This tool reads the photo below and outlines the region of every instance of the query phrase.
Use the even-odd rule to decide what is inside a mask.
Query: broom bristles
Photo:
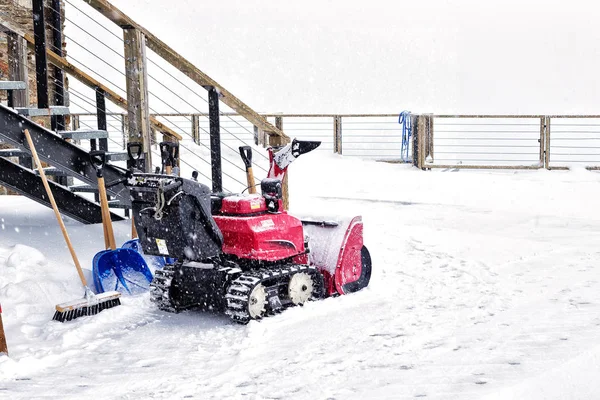
[[[121,293],[114,291],[110,292],[107,292],[96,295],[91,298],[85,298],[76,300],[72,302],[64,303],[57,305],[53,320],[61,322],[70,321],[79,317],[95,315],[104,310],[115,307],[121,304],[120,299]]]

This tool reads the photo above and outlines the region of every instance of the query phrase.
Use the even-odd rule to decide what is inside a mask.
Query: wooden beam
[[[194,114],[193,116],[192,114],[192,124],[191,131],[193,140],[197,145],[201,145],[200,138],[200,124],[199,115]]]
[[[126,86],[128,101],[128,138],[130,143],[142,143],[145,155],[146,165],[146,172],[152,172],[151,148],[152,142],[151,138],[152,132],[149,116],[148,91],[147,64],[145,47],[145,37],[143,33],[135,29],[123,29],[124,45],[125,72],[126,76]]]
[[[85,0],[89,5],[114,23],[122,28],[134,28],[140,31],[146,36],[147,42],[147,46],[154,52],[168,62],[195,82],[208,90],[212,87],[216,88],[219,93],[221,101],[229,107],[244,117],[250,122],[273,135],[289,139],[281,130],[271,124],[264,118],[232,94],[178,53],[147,30],[138,24],[117,8],[106,0]]]
[[[274,134],[271,133],[273,132],[268,131],[269,141],[269,145],[272,146],[282,146],[290,142],[290,138],[286,136],[282,136]],[[277,129],[281,131],[283,130],[283,120],[282,116],[276,116],[275,119],[275,124]]]
[[[65,58],[59,56],[51,50],[47,48],[47,54],[49,62],[58,67],[89,87],[94,90],[98,88],[104,91],[107,99],[127,111],[128,106],[127,101],[112,90],[67,61]],[[25,31],[13,22],[6,19],[0,16],[0,29],[9,32],[13,32],[26,40],[30,49],[34,49],[34,39],[33,35]],[[182,141],[182,136],[163,124],[154,117],[150,116],[150,120],[153,127],[160,131],[176,138]]]
[[[426,114],[426,122],[425,145],[425,152],[424,156],[425,158],[425,162],[433,162],[434,152],[434,138],[433,134],[434,124],[433,114]]]
[[[282,196],[283,206],[285,210],[289,210],[290,203],[289,196],[289,169],[283,178],[282,185]],[[289,140],[291,139],[273,135],[269,135],[269,145],[275,147],[283,146],[291,141]],[[280,116],[275,117],[275,122],[278,129],[283,130],[283,118]]]
[[[254,144],[257,145],[261,144],[260,141],[260,129],[255,125],[254,124],[253,128]]]
[[[27,107],[29,103],[28,72],[27,63],[27,42],[17,34],[12,32],[8,32],[7,35],[8,61],[9,72],[8,73],[8,79],[12,81],[21,81],[26,83],[28,89],[22,90],[13,90],[13,105],[16,107]]]
[[[540,143],[539,150],[539,165],[545,165],[545,123],[546,119],[547,118],[544,117],[540,118],[540,132],[539,145]]]
[[[546,132],[545,149],[546,153],[545,154],[545,165],[544,165],[546,169],[551,169],[550,164],[550,154],[551,148],[550,144],[551,136],[551,117],[546,117]]]
[[[334,153],[341,154],[342,154],[342,117],[338,116],[335,116],[334,119],[334,133],[333,131],[334,137],[333,136],[334,143]]]

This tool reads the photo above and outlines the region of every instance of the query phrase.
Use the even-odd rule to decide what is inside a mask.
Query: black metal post
[[[107,129],[106,102],[105,104],[105,92],[99,88],[96,88],[96,97],[97,119],[97,126],[98,130],[106,131]],[[108,151],[108,138],[103,138],[99,140],[99,149],[101,150]]]
[[[53,51],[59,56],[63,57],[62,46],[61,15],[61,0],[52,0],[52,15],[53,37]],[[64,95],[64,75],[62,70],[54,65],[55,105],[61,106],[65,106]],[[59,131],[65,130],[65,115],[52,116],[52,130]]]
[[[212,175],[212,189],[214,193],[222,192],[222,175],[221,158],[220,135],[219,97],[218,91],[213,87],[208,91],[209,105],[210,142]]]
[[[34,40],[35,44],[36,78],[38,108],[45,109],[49,107],[47,69],[46,38],[43,0],[33,0],[32,4],[33,8]]]

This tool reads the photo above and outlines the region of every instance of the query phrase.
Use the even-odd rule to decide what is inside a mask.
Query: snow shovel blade
[[[133,239],[124,243],[121,248],[126,249],[130,249],[134,250],[143,256],[143,258],[155,268],[162,268],[168,264],[174,264],[176,261],[176,259],[168,257],[156,256],[148,255],[144,254],[141,244],[138,239]]]
[[[142,293],[149,290],[149,284],[152,280],[153,276],[142,255],[134,250],[121,248],[114,250],[105,250],[96,254],[93,260],[93,272],[94,282],[97,293],[101,293],[114,290],[132,295]]]

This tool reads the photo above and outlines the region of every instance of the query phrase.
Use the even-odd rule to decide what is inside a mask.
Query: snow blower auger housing
[[[320,236],[328,240],[341,231],[342,240],[316,244],[308,243],[303,222],[283,209],[280,178],[266,178],[261,181],[262,194],[240,195],[211,194],[207,186],[193,180],[166,175],[136,173],[129,179],[134,219],[144,253],[148,255],[165,256],[178,260],[156,271],[150,286],[151,298],[161,309],[174,312],[190,308],[196,308],[227,313],[234,321],[243,323],[277,313],[291,306],[303,304],[310,300],[357,291],[368,285],[372,262],[362,242],[362,223],[359,217],[354,218],[351,224],[344,227],[330,223],[306,222],[312,231],[324,230]],[[309,254],[312,250],[323,254]]]

